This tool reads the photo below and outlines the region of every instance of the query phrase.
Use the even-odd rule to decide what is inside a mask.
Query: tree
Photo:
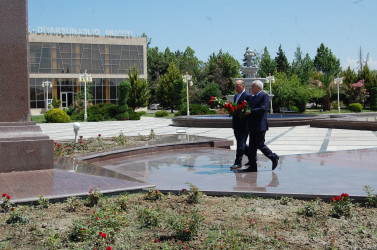
[[[308,53],[306,54],[305,58],[302,58],[302,53],[300,47],[298,46],[295,53],[295,58],[292,63],[291,69],[291,73],[297,75],[300,79],[302,84],[308,84],[309,80],[309,79],[312,75],[314,70],[313,62],[310,57]]]
[[[119,83],[118,90],[118,105],[124,106],[122,105],[127,105],[128,98],[131,88],[131,84],[130,82],[126,80],[127,81],[121,81],[123,82]]]
[[[326,47],[322,42],[319,48],[317,48],[317,53],[314,59],[314,66],[316,70],[321,72],[325,74],[328,74],[334,76],[338,76],[341,71],[340,60],[335,57],[330,49]]]
[[[208,103],[211,97],[213,96],[217,97],[221,97],[221,91],[218,84],[214,83],[215,82],[210,82],[203,88],[201,93],[200,96],[201,97],[201,101],[205,103]]]
[[[273,105],[274,109],[278,109],[280,107],[290,107],[294,106],[298,107],[300,112],[304,112],[308,101],[319,96],[323,96],[322,91],[318,91],[308,85],[301,84],[300,79],[295,74],[289,77],[284,73],[277,73],[273,75],[275,76],[275,83],[272,84],[274,96],[273,101]]]
[[[352,70],[349,66],[346,70],[341,73],[341,77],[343,78],[343,83],[344,84],[340,85],[340,91],[344,93],[342,94],[340,94],[342,99],[347,106],[350,102],[351,104],[351,84],[352,84],[358,81],[358,77],[354,70]]]
[[[176,94],[182,93],[183,89],[182,78],[181,74],[179,70],[173,62],[169,65],[167,73],[162,76],[157,86],[156,93],[157,99],[163,107],[170,107],[172,114],[175,107],[177,107],[177,100],[175,99],[182,97],[181,95],[175,96]]]
[[[134,65],[132,72],[129,68],[128,77],[129,75],[129,81],[131,85],[131,88],[127,102],[128,106],[132,108],[134,112],[136,108],[143,107],[147,105],[150,97],[147,83],[145,79],[141,79],[140,80],[138,71],[137,71],[135,66]]]
[[[180,72],[187,73],[195,77],[199,72],[198,73],[200,62],[200,61],[195,55],[195,51],[188,46],[184,52],[182,53],[178,51],[175,53],[177,58],[177,62]]]
[[[278,72],[283,72],[289,75],[290,67],[289,63],[282,48],[281,43],[280,45],[277,54],[277,55],[275,58],[276,68]]]
[[[269,75],[274,73],[275,69],[275,64],[274,60],[272,60],[269,53],[267,49],[267,47],[265,47],[264,50],[264,52],[261,57],[261,61],[259,66],[260,68],[258,72],[258,75],[263,78],[267,77]]]
[[[206,65],[206,72],[208,76],[208,80],[214,82],[218,84],[223,95],[234,93],[233,78],[241,77],[240,72],[240,66],[239,62],[228,53],[223,53],[221,49],[218,54],[213,53],[210,57]]]

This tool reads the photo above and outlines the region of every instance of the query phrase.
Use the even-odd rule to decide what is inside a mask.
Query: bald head
[[[235,85],[235,90],[237,94],[238,94],[242,93],[245,89],[245,85],[243,80],[237,80],[234,85]]]

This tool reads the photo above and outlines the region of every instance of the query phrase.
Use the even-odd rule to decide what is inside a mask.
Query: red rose
[[[99,232],[100,237],[102,234],[102,232]]]
[[[99,219],[99,217],[96,217],[97,222]]]
[[[8,195],[6,195],[6,197],[8,200],[12,198]]]
[[[102,233],[102,238],[106,238],[107,236],[107,234],[106,233]]]
[[[348,197],[350,196],[346,193],[343,193],[342,192],[341,197]]]
[[[6,197],[6,195],[8,194],[4,193],[3,192],[2,197]]]
[[[101,134],[98,134],[98,137],[101,137]]]
[[[157,190],[155,192],[157,195],[159,191]]]
[[[112,250],[112,246],[111,248],[110,246],[105,249],[107,250]]]
[[[159,241],[156,237],[154,240],[154,243],[160,242]]]

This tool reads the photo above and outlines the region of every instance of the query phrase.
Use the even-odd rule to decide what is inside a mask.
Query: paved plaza
[[[208,194],[228,195],[253,193],[257,195],[273,197],[286,196],[301,198],[330,197],[345,192],[356,198],[365,197],[364,185],[368,185],[376,190],[377,168],[375,161],[377,154],[377,132],[367,131],[319,128],[307,126],[297,126],[293,127],[273,127],[266,133],[266,144],[281,157],[277,169],[271,171],[271,162],[258,152],[258,173],[243,173],[229,170],[229,166],[233,164],[235,155],[234,146],[229,149],[198,148],[152,153],[126,157],[91,163],[77,162],[73,159],[64,163],[55,162],[55,169],[34,171],[4,173],[0,174],[0,190],[12,196],[15,201],[24,202],[37,200],[40,195],[53,199],[59,199],[71,196],[85,196],[90,188],[98,188],[104,193],[119,193],[125,191],[148,189],[155,187],[162,191],[178,191],[189,186],[185,183],[192,183]],[[79,135],[85,138],[97,137],[99,133],[103,137],[118,136],[121,132],[126,136],[149,135],[152,128],[157,135],[176,135],[178,130],[186,130],[186,136],[193,135],[225,139],[235,141],[232,128],[197,128],[172,126],[172,119],[143,117],[138,121],[82,122]],[[73,123],[47,124],[39,124],[45,134],[55,141],[74,140]]]
[[[346,150],[372,148],[377,148],[377,131],[371,131],[350,130],[338,129],[316,128],[307,126],[298,126],[294,127],[271,127],[266,134],[266,144],[275,152],[279,155],[287,155],[311,153],[319,153]],[[85,138],[94,137],[100,134],[104,137],[118,136],[121,132],[126,136],[149,135],[152,128],[157,135],[172,134],[176,134],[178,129],[185,129],[187,134],[194,135],[212,137],[233,140],[236,146],[232,128],[207,128],[179,127],[173,126],[171,119],[147,117],[142,117],[141,120],[133,121],[88,122],[82,122],[79,134]],[[54,140],[60,140],[73,139],[74,135],[72,123],[64,123],[54,124],[44,123],[39,125],[46,134]],[[235,151],[235,146],[231,147]]]

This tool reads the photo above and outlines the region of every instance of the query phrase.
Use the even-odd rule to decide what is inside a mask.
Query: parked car
[[[156,103],[152,104],[150,106],[151,111],[152,110],[156,110],[160,109],[160,104]]]

